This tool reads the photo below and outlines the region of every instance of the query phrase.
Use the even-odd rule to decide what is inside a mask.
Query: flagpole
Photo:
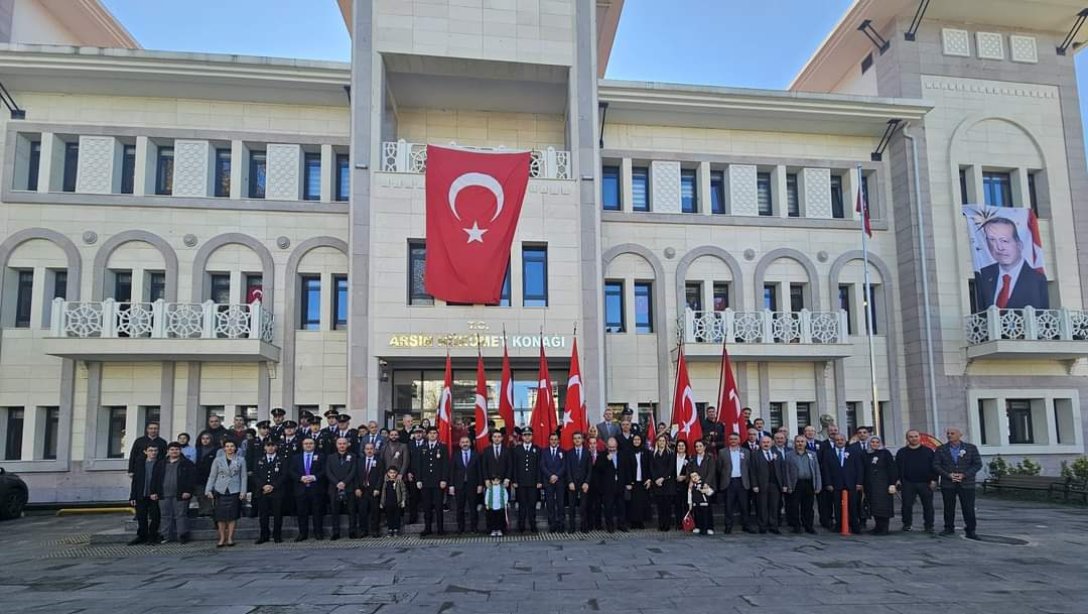
[[[881,409],[878,399],[872,317],[872,307],[870,303],[872,298],[868,251],[868,234],[866,230],[866,221],[871,215],[868,202],[864,197],[862,168],[859,163],[857,167],[858,187],[858,199],[863,203],[860,226],[862,238],[862,245],[864,269],[863,277],[864,281],[864,295],[863,304],[865,311],[866,332],[869,352],[869,368],[870,374],[873,429],[874,433],[883,436],[881,425]]]
[[[677,343],[677,353],[676,374],[674,378],[674,382],[673,397],[675,397],[676,391],[679,385],[679,377],[680,373],[679,368],[679,363],[683,350],[683,344],[684,340],[682,334]],[[679,426],[680,423],[676,420],[675,412],[677,408],[675,406],[672,408],[670,425],[675,424]]]

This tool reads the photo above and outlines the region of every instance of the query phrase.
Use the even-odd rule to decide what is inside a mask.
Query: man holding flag
[[[677,427],[676,439],[686,441],[691,446],[702,439],[702,429],[695,405],[694,397],[690,382],[682,345],[678,349],[677,374],[672,416],[672,424]]]
[[[724,439],[728,439],[729,434],[734,433],[743,434],[747,432],[747,422],[740,403],[739,392],[733,372],[727,348],[723,341],[721,369],[719,388],[720,393],[718,417],[724,428]]]

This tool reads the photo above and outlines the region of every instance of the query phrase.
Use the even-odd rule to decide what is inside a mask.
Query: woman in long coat
[[[676,490],[674,473],[676,464],[675,455],[668,449],[668,435],[663,432],[657,436],[650,463],[651,489],[657,508],[658,531],[668,531],[672,521],[672,512],[673,498]]]
[[[876,524],[872,534],[877,535],[888,535],[889,520],[894,514],[894,505],[895,485],[898,480],[898,470],[893,456],[883,445],[881,438],[875,435],[869,438],[870,451],[866,456],[864,475],[864,491],[869,502],[870,512]]]

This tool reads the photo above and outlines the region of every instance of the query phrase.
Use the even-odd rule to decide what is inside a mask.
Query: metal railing
[[[685,343],[789,343],[822,344],[847,343],[848,315],[846,311],[818,312],[803,310],[796,312],[776,312],[768,310],[748,312],[740,312],[729,309],[722,311],[696,311],[686,308],[678,329],[683,332]]]
[[[427,151],[427,143],[413,143],[402,140],[383,142],[381,171],[386,172],[421,174],[426,171]],[[537,179],[554,179],[567,180],[571,179],[571,163],[570,152],[549,147],[541,150],[531,150],[530,169],[530,177]],[[504,151],[504,147],[472,147],[451,143],[449,144],[464,149],[482,151]]]
[[[1002,340],[1081,341],[1088,340],[1088,311],[1061,309],[1037,309],[1030,307],[1019,309],[1001,309],[992,306],[985,311],[972,314],[965,317],[965,336],[969,345],[976,345],[992,341]]]
[[[270,310],[263,308],[259,301],[249,304],[219,304],[209,301],[202,303],[168,303],[162,300],[151,302],[118,302],[111,299],[100,301],[68,301],[58,298],[52,302],[51,336],[66,338],[132,338],[187,339],[258,339],[271,343],[273,338],[274,317]]]

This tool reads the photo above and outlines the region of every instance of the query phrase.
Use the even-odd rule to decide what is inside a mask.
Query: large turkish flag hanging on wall
[[[499,302],[512,244],[529,177],[530,152],[506,153],[462,150],[428,145],[426,177],[426,239],[425,288],[432,296],[450,302],[477,304],[494,304]]]

